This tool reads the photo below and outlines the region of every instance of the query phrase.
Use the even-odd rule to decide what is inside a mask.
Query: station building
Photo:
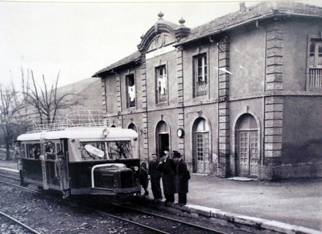
[[[166,21],[161,12],[156,23],[150,27],[141,38],[136,52],[98,71],[94,76],[101,79],[102,93],[102,106],[107,124],[111,126],[135,129],[139,134],[139,152],[142,159],[148,160],[153,153],[160,155],[164,149],[181,151],[192,173],[211,174],[222,177],[235,176],[255,177],[261,179],[322,176],[322,8],[299,3],[281,2],[264,2],[249,8],[241,2],[240,10],[194,28],[188,28],[182,18],[178,24]]]

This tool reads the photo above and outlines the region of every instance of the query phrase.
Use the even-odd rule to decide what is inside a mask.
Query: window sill
[[[168,106],[170,104],[166,101],[164,102],[160,102],[155,104],[156,107]]]

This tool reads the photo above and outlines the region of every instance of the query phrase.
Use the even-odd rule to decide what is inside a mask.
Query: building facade
[[[248,8],[242,3],[239,11],[216,19],[206,24],[191,29],[185,26],[183,18],[176,24],[164,20],[161,12],[157,22],[142,36],[136,52],[97,72],[94,76],[101,79],[102,93],[102,106],[107,124],[111,126],[135,129],[139,134],[139,152],[142,159],[148,160],[152,153],[160,154],[165,149],[182,152],[192,172],[202,174],[213,174],[221,177],[234,176],[246,176],[264,179],[322,176],[322,8],[296,3],[263,3]]]

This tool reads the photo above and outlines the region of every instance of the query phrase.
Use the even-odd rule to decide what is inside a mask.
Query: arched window
[[[209,162],[210,136],[210,131],[209,126],[207,122],[204,118],[199,118],[194,122],[192,131],[193,137],[192,136],[193,144],[193,172],[198,173],[209,173]]]

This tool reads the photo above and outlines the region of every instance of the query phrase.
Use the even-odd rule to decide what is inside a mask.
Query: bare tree
[[[23,103],[13,85],[9,88],[0,87],[0,124],[1,132],[3,136],[6,149],[6,160],[10,159],[10,147],[14,139],[18,133],[22,126],[24,126],[20,120],[22,116],[21,116],[19,112],[23,107]]]
[[[58,72],[55,84],[53,84],[49,88],[44,75],[42,75],[42,86],[38,85],[35,80],[34,74],[32,70],[30,70],[31,78],[31,87],[28,86],[28,79],[26,85],[24,85],[24,90],[23,92],[25,97],[25,102],[30,106],[34,108],[39,119],[39,123],[48,125],[54,123],[57,117],[57,112],[60,110],[69,108],[75,105],[79,105],[80,103],[78,94],[68,92],[66,93],[59,93],[58,85],[59,81],[60,72]],[[23,82],[25,84],[24,79]]]

